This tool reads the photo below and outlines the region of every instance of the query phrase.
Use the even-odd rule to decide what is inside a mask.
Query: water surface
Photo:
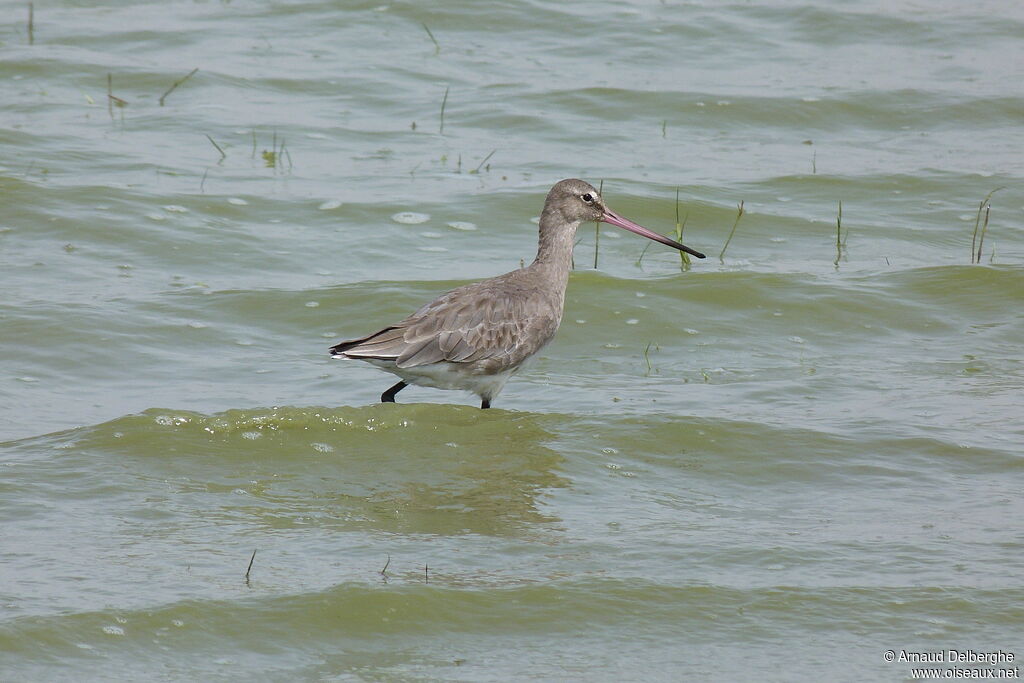
[[[91,680],[908,680],[910,665],[884,662],[884,651],[1005,650],[1024,658],[1022,391],[1024,384],[1023,11],[1014,3],[863,2],[848,3],[432,3],[36,3],[31,45],[24,10],[12,7],[0,40],[0,197],[0,400],[0,679]],[[383,326],[451,287],[517,267],[534,256],[537,217],[547,188],[565,176],[598,182],[616,211],[667,234],[685,218],[685,243],[710,254],[687,269],[676,254],[612,227],[581,227],[562,330],[554,343],[482,413],[468,395],[410,387],[398,405],[376,404],[391,379],[368,366],[329,360],[330,343]],[[988,226],[977,264],[970,247],[986,196]],[[742,202],[744,210],[726,254],[718,258]]]

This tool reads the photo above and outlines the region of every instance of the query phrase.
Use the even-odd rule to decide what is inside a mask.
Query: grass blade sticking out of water
[[[971,263],[980,263],[981,253],[981,245],[976,244],[983,210],[985,210],[986,206],[990,206],[990,200],[994,193],[1006,188],[1004,187],[998,187],[989,192],[980,203],[977,214],[972,238],[971,253]],[[986,228],[987,226],[988,215],[986,210]]]
[[[675,200],[675,241],[682,243],[682,237],[686,222],[688,218],[688,213],[683,218],[680,223],[679,198],[679,189],[677,186]],[[680,251],[679,253],[681,261],[681,270],[685,271],[690,269],[691,261],[690,257],[686,252]]]
[[[594,269],[598,269],[599,240],[600,242],[600,221],[595,221],[595,241],[594,264]],[[603,179],[600,180],[598,194],[601,195],[603,190]]]
[[[429,28],[425,23],[426,22],[421,22],[421,24],[425,30],[427,34],[435,46],[435,55],[439,54],[440,48],[438,41],[437,41]]]
[[[272,139],[272,146],[271,150],[262,149],[261,156],[266,167],[274,169],[275,174],[279,171],[283,172],[284,168],[284,161],[286,157],[289,164],[289,172],[293,167],[291,156],[285,145],[285,140],[282,136],[280,144],[278,146],[278,137],[275,129]]]
[[[496,151],[496,149],[490,152],[480,163],[474,170],[469,173],[473,174],[479,174],[480,170]]]
[[[648,342],[645,349],[643,354],[646,365],[646,369],[645,376],[650,376],[652,367],[649,356],[650,349],[654,342]]]
[[[245,574],[245,580],[247,587],[250,582],[250,574],[256,554],[256,549],[254,549],[248,565],[247,570]]]
[[[34,45],[34,5],[30,2],[28,5],[28,41],[29,45]]]
[[[642,268],[642,260],[645,255],[647,251],[654,242],[648,241],[644,247],[635,265]]]
[[[446,86],[446,88],[441,105],[440,111],[440,115],[439,134],[443,134],[444,122],[444,115],[449,92],[449,86]]]
[[[737,215],[728,237],[720,254],[720,262],[724,262],[724,255],[735,233],[738,224],[741,218],[744,214],[744,203],[742,199],[737,208]]]
[[[217,150],[220,153],[221,157],[220,161],[218,163],[222,162],[226,158],[226,154],[222,148],[214,141],[212,137],[207,134],[205,134],[206,137]]]
[[[287,158],[289,165],[289,172],[291,172],[293,168],[292,157],[291,159],[290,153],[285,146],[284,138],[282,138],[280,149],[280,154],[283,155],[281,164],[283,169],[283,158]]]
[[[163,94],[159,99],[159,105],[164,106],[165,98],[169,95],[178,87],[194,75],[200,68],[196,67],[183,78],[173,83]]]
[[[989,215],[991,207],[989,204],[985,209],[985,214],[983,226],[978,241],[978,246],[975,263],[979,263],[980,265],[984,239],[989,221]]]
[[[278,164],[277,139],[276,131],[275,129],[272,139],[272,150],[267,150],[265,149],[261,151],[261,158],[263,159],[265,167],[276,169]]]
[[[107,76],[108,90],[107,94],[108,108],[108,112],[112,120],[113,118],[113,107],[116,105],[121,110],[122,123],[123,121],[123,109],[128,103],[127,101],[112,94],[112,74],[108,73]]]
[[[836,256],[834,261],[834,265],[837,269],[845,246],[845,239],[841,237],[842,204],[839,200],[837,217],[836,246]]]

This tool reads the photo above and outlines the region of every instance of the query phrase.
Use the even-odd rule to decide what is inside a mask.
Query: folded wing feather
[[[366,337],[340,343],[331,349],[332,353],[352,358],[393,360],[398,367],[407,368],[444,361],[455,362],[471,362],[493,359],[500,364],[517,363],[548,341],[558,327],[558,311],[548,311],[546,306],[527,311],[530,297],[518,296],[507,289],[499,291],[475,291],[472,296],[460,288],[439,297],[399,323]]]

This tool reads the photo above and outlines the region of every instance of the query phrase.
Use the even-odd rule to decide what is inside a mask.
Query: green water
[[[35,3],[31,45],[25,5],[8,4],[0,48],[0,680],[571,680],[910,681],[912,664],[884,661],[885,650],[1009,652],[1024,658],[1024,245],[1024,11],[1015,3],[477,3]],[[530,262],[544,193],[564,176],[599,182],[615,211],[666,234],[685,216],[685,242],[710,256],[683,269],[677,254],[612,227],[581,227],[562,329],[554,343],[483,412],[471,396],[412,386],[391,406],[376,403],[393,378],[363,364],[329,360],[327,346],[395,321],[441,291]],[[969,255],[980,203],[993,189],[980,264]],[[718,258],[742,200],[745,213],[723,258]]]

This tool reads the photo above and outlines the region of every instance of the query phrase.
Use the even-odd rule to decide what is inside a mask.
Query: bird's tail
[[[329,350],[332,357],[341,358],[347,357],[346,352],[355,349],[363,344],[371,341],[383,334],[394,329],[392,326],[361,338],[343,341],[331,347]]]

